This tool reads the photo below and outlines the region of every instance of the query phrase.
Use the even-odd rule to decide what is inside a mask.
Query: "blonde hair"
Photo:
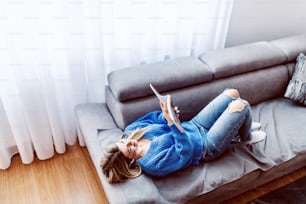
[[[109,183],[113,183],[123,181],[125,181],[129,179],[138,177],[142,172],[140,165],[136,162],[132,161],[132,160],[127,158],[121,153],[119,149],[115,143],[114,143],[107,146],[102,157],[100,161],[100,166]],[[128,139],[131,139],[140,140],[143,136],[146,133],[151,129],[147,127],[145,128],[137,129],[131,132],[123,133],[121,136],[122,139],[125,135],[128,135]]]

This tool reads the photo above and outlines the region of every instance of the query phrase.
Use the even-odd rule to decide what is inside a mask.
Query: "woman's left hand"
[[[178,107],[176,106],[174,106],[174,110],[178,118],[179,118],[180,114],[180,111]]]

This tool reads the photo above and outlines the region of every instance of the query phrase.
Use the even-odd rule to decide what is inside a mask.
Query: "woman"
[[[187,167],[191,165],[198,165],[201,160],[206,161],[214,160],[224,153],[234,139],[238,140],[245,144],[252,144],[264,140],[266,135],[264,131],[253,130],[260,127],[260,123],[252,123],[249,103],[241,98],[237,89],[227,89],[214,99],[191,120],[182,123],[184,130],[184,134],[179,131],[169,116],[166,104],[160,103],[161,111],[150,112],[132,123],[126,127],[120,141],[107,147],[100,164],[104,174],[110,183],[122,181],[139,176],[142,171],[153,176],[164,176],[168,174]],[[179,114],[177,107],[175,112]],[[251,128],[252,124],[255,127]]]

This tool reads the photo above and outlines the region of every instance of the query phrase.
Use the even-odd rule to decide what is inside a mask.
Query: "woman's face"
[[[140,158],[140,148],[138,148],[138,141],[134,139],[121,139],[119,143],[118,141],[116,144],[118,147],[120,151],[126,158],[131,159],[136,159]]]

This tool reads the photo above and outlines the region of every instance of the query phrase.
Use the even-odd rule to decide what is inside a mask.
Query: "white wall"
[[[229,47],[242,44],[264,40],[271,40],[296,34],[306,33],[306,0],[235,0],[234,3],[228,34],[225,47]]]

